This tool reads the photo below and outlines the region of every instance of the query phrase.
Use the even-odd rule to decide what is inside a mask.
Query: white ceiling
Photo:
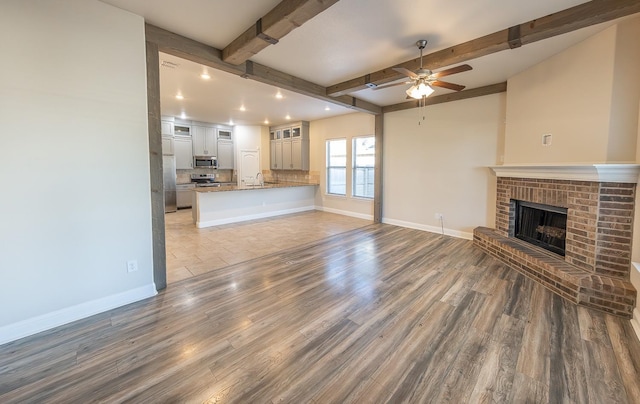
[[[420,38],[429,40],[425,53],[436,51],[586,2],[582,0],[539,0],[535,1],[491,0],[450,0],[446,2],[433,0],[340,0],[336,4],[254,56],[251,60],[324,86],[328,86],[412,59],[419,55],[414,43]],[[179,116],[183,111],[188,119],[214,122],[263,125],[266,118],[272,124],[284,123],[286,114],[293,120],[313,120],[350,112],[350,109],[282,90],[285,99],[275,100],[276,88],[220,71],[208,69],[212,78],[205,82],[199,77],[203,67],[162,53],[160,58],[179,64],[177,69],[161,68],[161,98],[163,114]],[[209,45],[222,49],[282,0],[100,0],[144,17],[149,23]],[[503,82],[513,75],[579,42],[612,24],[607,23],[469,61],[474,70],[447,77],[446,80],[472,88]],[[382,106],[405,102],[405,85],[382,90],[363,89],[351,95]],[[174,95],[180,91],[186,99],[178,101]],[[439,87],[434,95],[451,92]],[[239,111],[242,104],[247,111]]]

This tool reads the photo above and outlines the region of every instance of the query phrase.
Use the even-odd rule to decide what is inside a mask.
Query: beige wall
[[[508,80],[506,134],[504,164],[577,163],[606,163],[634,161],[638,112],[633,110],[638,101],[640,81],[640,59],[637,39],[640,32],[640,18],[635,18],[610,28],[515,76]],[[552,134],[552,145],[542,146],[542,134]]]
[[[617,161],[634,162],[637,137],[638,119],[637,106],[640,100],[640,47],[639,43],[640,33],[640,17],[625,21],[617,25],[617,33],[615,46],[614,75],[611,108],[611,115],[609,131],[609,141],[607,149],[608,161]]]
[[[424,110],[426,120],[421,122],[422,110],[414,109],[385,114],[384,123],[384,177],[383,218],[384,222],[432,231],[440,232],[441,224],[434,218],[435,213],[443,213],[445,233],[469,239],[474,228],[478,226],[493,226],[495,219],[495,177],[488,167],[496,164],[503,131],[506,98],[504,93],[482,97],[430,106]]]
[[[5,190],[0,201],[0,308],[0,342],[48,328],[153,295],[151,208],[147,119],[144,20],[140,17],[97,1],[87,0],[48,1],[5,0],[0,13],[0,48],[5,61],[0,68],[0,120],[4,123],[0,135],[0,182]],[[128,260],[137,260],[139,271],[127,273]]]
[[[316,206],[322,210],[369,219],[373,219],[373,200],[352,197],[349,193],[351,186],[350,170],[347,168],[347,196],[343,197],[339,196],[327,195],[326,190],[326,141],[330,139],[347,138],[347,166],[351,166],[351,141],[354,137],[370,135],[374,134],[375,119],[373,115],[362,113],[349,114],[310,122],[310,170],[320,172],[320,183],[319,190],[316,196]]]

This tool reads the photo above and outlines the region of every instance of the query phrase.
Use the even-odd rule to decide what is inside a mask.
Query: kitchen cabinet
[[[270,168],[273,170],[282,168],[282,145],[281,138],[282,130],[270,130]]]
[[[176,184],[176,204],[178,209],[183,208],[190,208],[192,205],[193,195],[195,188],[195,183],[189,183],[185,184]]]
[[[216,128],[203,126],[191,125],[191,133],[193,144],[193,156],[217,156]]]
[[[173,155],[175,151],[174,146],[174,140],[173,136],[169,136],[163,135],[161,140],[162,154],[165,155]]]
[[[164,136],[173,136],[174,134],[174,121],[162,120],[161,123],[161,135]]]
[[[176,169],[193,169],[193,153],[192,140],[191,136],[174,136],[174,151],[176,162]]]
[[[271,169],[294,170],[309,170],[309,158],[310,154],[309,133],[309,123],[302,120],[301,122],[270,128],[270,159],[271,157],[270,165]]]
[[[217,145],[217,159],[218,169],[234,169],[234,154],[233,141],[227,140],[218,140]]]

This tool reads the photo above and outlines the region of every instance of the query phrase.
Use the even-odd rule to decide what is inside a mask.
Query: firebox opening
[[[565,256],[565,248],[567,209],[563,208],[517,200],[515,204],[516,208],[515,223],[515,237],[560,255]]]

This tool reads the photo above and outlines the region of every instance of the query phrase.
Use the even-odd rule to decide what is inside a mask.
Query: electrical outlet
[[[435,213],[434,218],[437,220],[442,220],[444,219],[444,215],[441,213]]]
[[[134,272],[138,270],[138,264],[137,260],[131,260],[127,261],[127,270],[129,273]]]

